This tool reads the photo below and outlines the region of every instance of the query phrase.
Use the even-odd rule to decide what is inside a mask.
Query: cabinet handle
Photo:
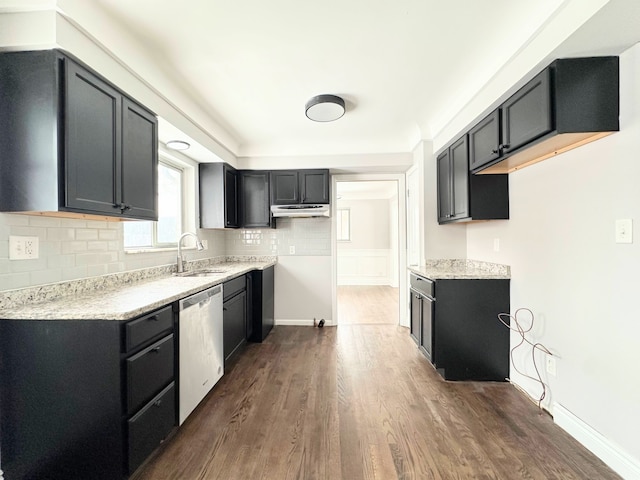
[[[153,316],[147,318],[148,321],[157,321],[159,320],[157,315],[153,315]]]
[[[158,353],[160,351],[160,347],[156,347],[152,349],[151,348],[151,352]]]
[[[129,205],[123,205],[123,208],[122,206],[123,211],[130,210],[131,208],[131,206]]]
[[[499,149],[504,150],[502,149],[507,149],[511,146],[508,144],[501,144],[500,146],[499,144]]]
[[[154,406],[157,407],[159,407],[161,405],[162,401],[160,398],[159,401],[158,399],[155,403],[154,401]]]
[[[490,153],[495,154],[499,154],[499,150],[498,149],[494,149],[490,151],[492,152]]]

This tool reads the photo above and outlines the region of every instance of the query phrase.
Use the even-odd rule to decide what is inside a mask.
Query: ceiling
[[[224,131],[224,136],[235,139],[234,155],[241,157],[256,156],[315,155],[409,152],[420,139],[432,139],[451,116],[480,90],[569,0],[447,0],[325,0],[316,3],[297,0],[180,0],[95,0],[95,4],[139,41],[147,53]],[[347,101],[347,114],[333,123],[314,123],[304,116],[305,101],[317,94],[337,94]],[[636,4],[638,0],[610,0],[614,3]]]

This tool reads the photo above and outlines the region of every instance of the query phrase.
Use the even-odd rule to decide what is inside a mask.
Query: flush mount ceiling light
[[[327,122],[334,121],[342,117],[345,112],[345,102],[342,98],[335,95],[325,94],[313,97],[306,103],[305,112],[306,115],[310,120],[318,122]]]
[[[184,141],[178,140],[171,140],[167,142],[166,143],[166,147],[175,150],[186,150],[190,148],[190,144]]]

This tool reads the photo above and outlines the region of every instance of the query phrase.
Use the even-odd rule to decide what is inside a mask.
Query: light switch
[[[615,233],[616,243],[633,243],[633,234],[632,219],[617,219],[615,225]]]
[[[14,236],[9,236],[9,260],[16,260],[39,259],[39,237]]]

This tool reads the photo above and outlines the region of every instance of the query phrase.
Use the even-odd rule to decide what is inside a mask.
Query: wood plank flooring
[[[343,326],[322,328],[277,326],[263,344],[250,344],[193,414],[137,473],[134,480],[187,479],[264,480],[457,479],[615,479],[619,477],[553,423],[551,419],[508,383],[444,382],[417,349],[404,327],[389,325]]]
[[[399,289],[388,286],[337,286],[337,295],[338,325],[389,324],[397,325],[399,313],[398,309]]]

